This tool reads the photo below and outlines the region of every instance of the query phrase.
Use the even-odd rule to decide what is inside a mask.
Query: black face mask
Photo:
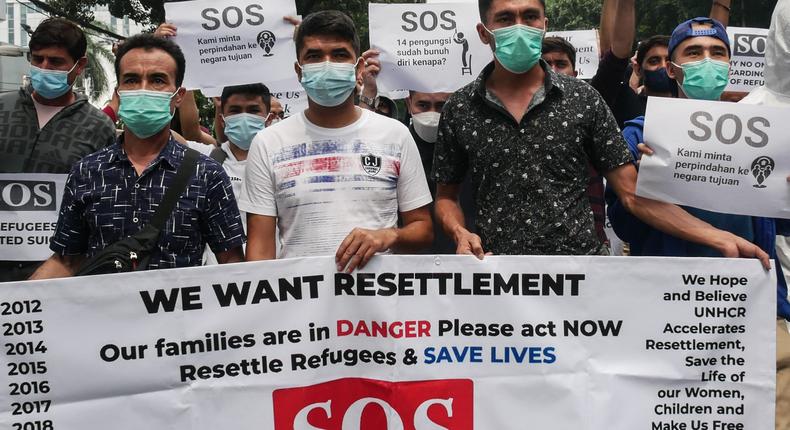
[[[673,92],[676,84],[668,75],[666,68],[660,68],[660,69],[653,71],[643,69],[644,80],[644,84],[650,92],[661,93]]]

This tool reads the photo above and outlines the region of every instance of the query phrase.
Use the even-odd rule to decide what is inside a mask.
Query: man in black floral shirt
[[[581,81],[555,73],[540,59],[542,40],[547,23],[544,0],[479,0],[482,23],[477,26],[479,37],[494,50],[495,60],[483,70],[477,80],[452,95],[444,108],[434,158],[434,176],[437,182],[436,217],[456,243],[458,253],[475,254],[481,259],[486,251],[501,254],[558,254],[581,255],[602,253],[602,244],[594,231],[593,216],[585,192],[588,162],[604,175],[631,212],[647,223],[674,236],[713,247],[730,257],[759,257],[768,268],[768,255],[751,243],[730,233],[715,229],[676,206],[635,196],[636,171],[612,114],[597,92]],[[479,236],[468,231],[457,200],[459,185],[467,174],[472,176],[478,211],[476,221]]]

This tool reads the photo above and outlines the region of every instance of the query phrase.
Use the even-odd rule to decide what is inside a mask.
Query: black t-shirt
[[[629,59],[620,59],[609,50],[601,60],[597,71],[590,83],[601,95],[613,113],[618,125],[622,130],[625,122],[645,114],[647,102],[647,97],[636,93],[629,85],[626,70],[628,69]]]

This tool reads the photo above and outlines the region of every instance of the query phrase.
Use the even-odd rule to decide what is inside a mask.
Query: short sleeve
[[[241,190],[241,194],[239,198],[239,208],[244,212],[268,216],[277,216],[277,209],[275,195],[275,180],[271,162],[265,142],[267,134],[265,130],[254,138],[248,154],[245,177]]]
[[[50,249],[55,253],[61,255],[78,255],[87,254],[89,247],[89,229],[86,218],[86,207],[84,203],[78,196],[80,169],[81,163],[77,163],[72,169],[67,179],[56,228],[50,243]]]
[[[400,212],[406,212],[417,209],[431,203],[432,199],[425,175],[418,149],[416,143],[410,133],[407,132],[405,128],[401,126],[404,131],[402,140],[403,144],[401,152],[400,169],[397,185],[398,207]]]
[[[208,177],[206,200],[207,204],[205,214],[201,218],[201,228],[206,242],[214,253],[223,252],[236,247],[242,246],[246,240],[240,214],[229,177],[227,175],[220,165],[212,160],[207,160],[215,170]]]
[[[589,95],[592,99],[590,104],[594,107],[592,118],[587,124],[587,134],[590,138],[586,141],[585,149],[591,163],[596,170],[603,174],[632,161],[632,157],[627,144],[623,138],[614,116],[600,95],[595,91],[589,88]]]
[[[455,93],[448,101],[445,105],[442,113],[439,125],[438,138],[434,148],[433,170],[432,174],[435,181],[440,184],[458,184],[462,183],[465,177],[468,166],[468,154],[462,143],[458,141],[458,134],[457,130],[461,125],[454,114],[454,110],[457,104],[462,103],[456,95],[460,93]]]

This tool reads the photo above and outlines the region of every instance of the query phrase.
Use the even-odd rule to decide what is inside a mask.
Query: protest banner
[[[49,249],[49,242],[56,226],[67,175],[63,174],[0,174],[0,260],[9,261],[43,261],[53,254]]]
[[[648,102],[644,134],[645,143],[656,152],[654,156],[642,157],[638,179],[637,194],[644,197],[721,213],[784,218],[790,218],[790,185],[786,179],[790,173],[790,132],[787,121],[790,110],[783,108],[705,101],[651,97]]]
[[[294,26],[283,20],[283,16],[296,16],[296,9],[293,0],[193,0],[181,2],[171,2],[164,5],[168,22],[177,25],[178,31],[174,41],[182,48],[186,61],[186,72],[183,85],[188,89],[217,88],[260,81],[263,76],[272,81],[284,80],[292,76],[295,57],[295,46],[293,40]]]
[[[600,54],[598,31],[594,29],[592,30],[564,31],[548,32],[546,37],[561,37],[573,45],[576,51],[576,70],[580,79],[592,79],[598,69]]]
[[[488,257],[482,262],[470,256],[377,256],[364,270],[349,274],[337,273],[333,257],[285,260],[0,285],[0,324],[4,346],[1,361],[3,391],[0,395],[0,427],[16,429],[251,429],[338,430],[513,429],[533,428],[609,430],[658,429],[773,429],[776,287],[775,271],[765,271],[756,260],[589,257]]]
[[[377,80],[380,94],[398,90],[412,90],[424,92],[452,92],[474,80],[480,72],[493,58],[491,49],[480,41],[475,27],[479,20],[479,12],[476,4],[467,3],[413,4],[381,4],[369,3],[370,40],[371,47],[380,51],[381,71]]]
[[[732,27],[728,27],[727,32],[730,40],[732,53],[731,58],[730,81],[726,91],[749,92],[755,88],[764,85],[764,74],[768,29]]]

